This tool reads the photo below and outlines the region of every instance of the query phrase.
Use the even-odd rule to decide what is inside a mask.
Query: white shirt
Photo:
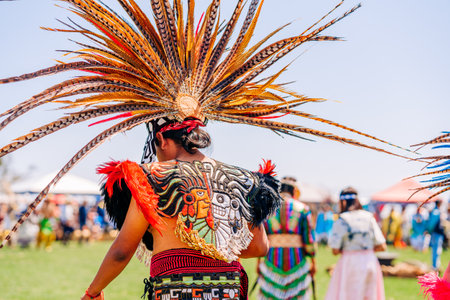
[[[375,246],[385,243],[385,239],[372,213],[362,210],[355,210],[342,213],[337,221],[333,225],[332,231],[328,243],[331,248],[347,251],[369,250],[373,250]]]

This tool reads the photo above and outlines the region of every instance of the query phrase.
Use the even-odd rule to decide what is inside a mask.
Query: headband
[[[341,193],[340,198],[341,202],[343,200],[355,200],[357,198],[357,194],[355,193],[351,193],[347,194],[342,194]]]
[[[156,161],[156,132],[164,132],[174,130],[180,130],[186,128],[188,133],[200,126],[205,127],[204,123],[197,119],[186,119],[181,122],[174,122],[171,120],[164,118],[160,118],[147,123],[146,124],[148,135],[144,148],[143,155],[141,159],[141,163],[144,164],[151,163]]]

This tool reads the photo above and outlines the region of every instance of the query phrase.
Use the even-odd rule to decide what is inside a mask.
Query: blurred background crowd
[[[78,201],[74,199],[63,197],[64,201],[61,201],[56,195],[51,195],[25,222],[11,241],[10,246],[19,246],[23,248],[32,247],[42,248],[50,252],[54,241],[60,241],[66,245],[71,242],[86,243],[101,240],[109,240],[114,238],[117,233],[111,224],[102,207],[102,203],[97,201],[91,202],[84,200]],[[17,220],[25,211],[26,206],[15,203],[0,203],[0,240],[6,235]]]
[[[441,235],[443,240],[442,244],[445,249],[449,246],[448,238],[450,235],[450,210],[446,201],[439,200],[427,204],[422,207],[414,203],[404,205],[398,204],[364,205],[365,209],[374,213],[374,215],[386,239],[387,243],[397,248],[401,248],[409,246],[418,251],[425,251],[429,248],[432,238],[436,235]],[[316,239],[319,244],[326,244],[334,222],[338,217],[338,210],[337,206],[329,203],[325,203],[312,208],[315,224]]]
[[[103,209],[103,204],[99,197],[72,197],[64,195],[51,195],[20,228],[19,232],[14,237],[11,244],[23,247],[37,246],[50,250],[52,242],[56,240],[66,243],[76,241],[80,243],[113,238],[117,232]],[[399,248],[411,246],[418,251],[426,251],[435,245],[440,245],[445,249],[449,246],[450,228],[450,208],[446,201],[439,200],[428,203],[421,208],[415,203],[366,203],[363,207],[367,210],[373,212],[375,217],[385,236],[387,243]],[[311,210],[317,244],[326,245],[334,222],[338,218],[339,208],[337,203],[331,201],[319,203],[307,203]],[[26,208],[26,202],[5,202],[0,202],[0,239],[6,235]]]

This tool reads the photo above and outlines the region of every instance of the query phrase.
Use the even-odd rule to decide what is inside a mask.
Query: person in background
[[[88,209],[87,205],[87,201],[84,200],[82,204],[79,208],[78,212],[79,228],[81,230],[83,230],[83,227],[86,225],[87,221]]]
[[[394,245],[394,247],[401,247],[401,244],[399,243],[402,239],[402,218],[395,210],[393,206],[388,217],[383,220],[382,225],[382,230],[387,242],[387,244]]]
[[[325,299],[330,300],[385,300],[383,279],[379,262],[374,253],[376,251],[384,251],[386,247],[385,239],[372,213],[364,210],[358,200],[357,191],[351,187],[343,189],[340,195],[340,202],[341,212],[338,219],[333,225],[332,232],[329,239],[328,244],[334,255],[341,255],[332,274]]]
[[[83,201],[82,205],[79,207],[78,212],[78,216],[80,233],[79,237],[78,242],[80,245],[84,242],[88,242],[91,236],[91,232],[89,227],[87,223],[88,223],[88,215],[89,209],[87,203],[87,201]]]
[[[439,270],[441,262],[441,256],[444,237],[445,232],[443,227],[441,217],[442,217],[440,209],[441,204],[441,200],[437,200],[434,207],[430,213],[429,216],[427,229],[431,236],[430,242],[430,246],[432,249],[432,266],[435,271]]]
[[[53,228],[54,224],[54,219],[55,205],[50,199],[45,201],[41,210],[42,219],[39,223],[39,227],[40,227],[37,238],[37,243],[35,247],[40,248],[41,244],[43,244],[46,251],[52,251],[52,245],[55,239],[55,233]]]
[[[5,229],[9,227],[4,225],[7,223],[8,213],[7,215],[8,209],[8,204],[4,203],[0,203],[0,240],[3,240],[7,235],[9,231]]]
[[[62,241],[63,245],[68,245],[68,244],[72,237],[73,233],[75,229],[75,224],[74,209],[71,200],[67,199],[66,199],[63,205],[61,205],[61,213],[60,220],[63,233],[62,237]]]
[[[29,248],[31,244],[35,242],[39,231],[40,230],[39,221],[39,217],[35,214],[33,214],[25,221],[19,229],[18,231],[17,238],[17,242],[21,248]],[[22,214],[26,212],[25,211],[21,211],[18,217]]]
[[[412,216],[410,212],[409,214],[407,209],[408,205],[404,205],[402,208],[401,219],[402,217],[402,226],[401,224],[402,230],[402,236],[400,242],[399,240],[400,247],[406,247],[411,243],[410,238],[411,240],[412,220]]]
[[[323,204],[322,207],[317,216],[315,231],[317,242],[326,245],[328,242],[329,235],[330,235],[334,220],[333,219],[333,212],[332,212],[329,204]]]
[[[314,232],[311,225],[311,214],[308,206],[296,200],[300,193],[296,183],[296,179],[291,177],[284,177],[281,181],[281,195],[284,200],[276,214],[269,218],[265,224],[265,228],[268,236],[270,246],[268,254],[265,258],[259,259],[258,270],[258,282],[260,286],[260,292],[257,299],[310,299],[309,286],[316,270],[314,255]],[[311,259],[309,263],[307,258]]]
[[[423,210],[420,206],[412,217],[412,225],[410,241],[412,246],[414,250],[422,252],[423,250],[424,252],[424,243],[427,224],[427,220],[425,218],[423,214]]]
[[[130,161],[108,163],[99,168],[98,172],[106,176],[103,191],[106,210],[120,230],[118,235],[104,259],[97,274],[81,299],[103,299],[102,291],[126,266],[134,254],[150,267],[150,278],[145,280],[144,298],[153,299],[248,299],[248,277],[238,259],[265,256],[269,248],[263,223],[270,214],[277,209],[282,199],[278,192],[280,183],[274,176],[274,165],[267,160],[257,173],[210,159],[198,150],[210,145],[210,136],[198,127],[203,124],[198,120],[179,121],[162,118],[148,124],[150,149],[155,149],[158,162],[138,164]]]

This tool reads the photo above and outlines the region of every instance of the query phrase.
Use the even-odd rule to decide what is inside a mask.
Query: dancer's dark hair
[[[163,132],[162,134],[164,138],[169,138],[173,140],[178,144],[183,146],[186,151],[192,154],[194,153],[196,149],[201,149],[206,148],[211,145],[211,139],[209,134],[205,131],[199,128],[195,129],[188,133],[188,128],[184,128],[179,130],[171,130]],[[156,139],[156,145],[159,145],[159,141]]]
[[[362,207],[360,203],[358,198],[358,194],[357,190],[352,187],[347,187],[342,190],[340,194],[340,205],[341,213],[355,210],[362,209]]]

